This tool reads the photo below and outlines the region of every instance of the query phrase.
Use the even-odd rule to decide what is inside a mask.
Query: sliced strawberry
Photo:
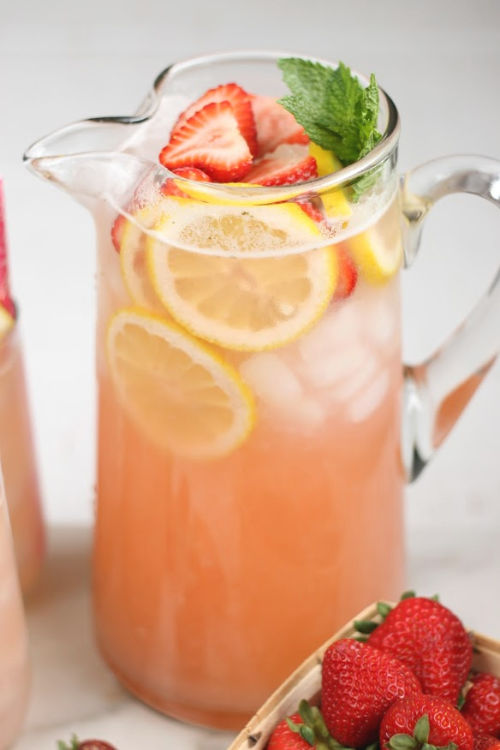
[[[358,277],[358,273],[357,268],[352,258],[349,253],[343,245],[341,244],[336,246],[338,262],[338,278],[334,296],[334,300],[345,299],[351,295],[357,283]]]
[[[273,98],[268,96],[252,95],[251,102],[257,131],[258,157],[275,150],[281,143],[307,144],[309,139],[302,126],[298,124],[293,115]]]
[[[182,167],[171,171],[180,177],[196,181],[209,182],[210,178],[206,173],[199,169],[192,167]],[[163,184],[160,189],[163,195],[173,195],[185,198],[189,198],[189,195],[180,189],[173,178],[168,178]]]
[[[194,114],[210,103],[227,101],[231,105],[235,117],[237,121],[240,132],[247,142],[252,155],[257,155],[257,142],[256,127],[250,97],[242,88],[235,83],[229,83],[220,85],[209,90],[201,97],[187,108],[179,117],[172,130],[171,137],[175,135],[186,123]]]
[[[320,208],[316,204],[313,200],[301,199],[296,201],[297,203],[302,209],[314,222],[319,223],[324,222],[324,216]]]
[[[120,253],[122,236],[124,227],[126,223],[126,218],[120,213],[116,218],[113,224],[111,231],[111,237],[113,245],[116,251]]]
[[[282,144],[273,151],[255,163],[245,178],[245,182],[268,186],[274,186],[292,184],[299,182],[304,182],[317,176],[317,166],[315,158],[309,155],[307,147],[298,145]]]
[[[171,169],[187,166],[197,167],[207,173],[212,180],[222,182],[241,180],[249,171],[252,161],[252,155],[246,141],[240,132],[237,121],[230,104],[226,101],[209,103],[191,117],[182,127],[178,128],[168,144],[161,152],[159,158],[162,164]]]

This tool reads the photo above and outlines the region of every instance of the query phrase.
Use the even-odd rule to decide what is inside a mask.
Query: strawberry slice
[[[275,150],[280,144],[285,143],[305,144],[309,143],[309,139],[302,126],[298,124],[293,115],[273,98],[268,96],[252,95],[251,102],[257,131],[258,157]]]
[[[252,155],[246,141],[240,131],[231,105],[226,101],[209,103],[187,120],[175,133],[159,155],[160,163],[173,170],[179,167],[190,166],[202,169],[214,182],[240,181],[249,171],[252,161]]]
[[[123,230],[127,221],[126,217],[119,213],[114,222],[111,231],[111,239],[114,247],[117,252],[120,252]]]
[[[305,146],[282,144],[257,162],[245,177],[245,182],[268,186],[286,185],[306,181],[317,176],[317,166],[315,158],[309,155],[308,150]]]
[[[351,295],[357,283],[358,277],[358,273],[357,268],[352,258],[349,253],[343,245],[341,244],[336,246],[338,262],[338,279],[333,299],[338,300],[345,299]]]
[[[184,178],[196,181],[209,182],[210,178],[206,173],[199,169],[192,167],[182,167],[171,171],[177,175]],[[185,198],[189,198],[189,195],[180,189],[173,178],[168,178],[163,184],[160,189],[163,195],[173,195]]]
[[[0,303],[14,319],[16,316],[16,311],[14,302],[10,294],[8,270],[8,254],[6,230],[3,189],[3,184],[0,179]]]
[[[257,140],[256,127],[250,97],[242,88],[235,83],[229,83],[220,85],[207,91],[204,95],[188,107],[179,117],[173,128],[171,136],[174,136],[179,129],[182,128],[191,117],[209,103],[227,101],[231,106],[240,131],[247,143],[253,156],[257,155]]]
[[[317,223],[322,223],[324,220],[324,216],[320,208],[316,204],[313,200],[301,198],[296,200],[297,203],[302,209],[311,219]]]

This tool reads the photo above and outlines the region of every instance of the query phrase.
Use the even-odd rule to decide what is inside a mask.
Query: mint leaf
[[[381,138],[381,134],[376,129],[379,107],[378,89],[375,76],[371,75],[369,84],[365,89],[356,77],[352,75],[350,68],[341,62],[336,69],[312,61],[299,58],[283,58],[278,61],[278,65],[282,71],[284,81],[292,93],[280,99],[280,103],[290,112],[304,129],[312,141],[327,150],[332,150],[344,166],[354,163],[371,151]],[[371,173],[360,178],[353,186],[355,199],[376,181],[376,174]]]

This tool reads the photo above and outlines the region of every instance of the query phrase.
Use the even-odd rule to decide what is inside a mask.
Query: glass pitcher
[[[475,157],[448,157],[415,169],[400,185],[396,170],[399,123],[394,102],[381,90],[380,143],[360,161],[306,183],[276,187],[204,183],[178,177],[158,164],[157,157],[181,111],[208,89],[231,80],[262,98],[285,94],[274,53],[220,54],[174,65],[161,73],[136,116],[93,119],[71,125],[35,143],[24,156],[31,170],[69,192],[94,214],[98,244],[97,368],[99,384],[97,505],[94,556],[94,606],[98,644],[109,665],[131,691],[158,709],[182,719],[222,727],[238,727],[290,670],[368,601],[398,595],[404,583],[403,490],[432,457],[495,358],[499,345],[499,287],[494,285],[468,320],[437,353],[418,367],[401,367],[399,267],[410,265],[417,252],[422,222],[436,199],[453,192],[470,192],[499,203],[500,163]]]

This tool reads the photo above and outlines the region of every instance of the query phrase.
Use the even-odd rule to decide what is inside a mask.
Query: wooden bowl
[[[266,745],[273,730],[282,719],[296,712],[300,700],[305,698],[312,703],[318,703],[320,694],[322,658],[327,648],[334,642],[343,638],[359,635],[354,626],[354,620],[372,620],[380,623],[380,617],[377,612],[376,602],[361,612],[321,646],[299,666],[265,702],[231,744],[227,750],[263,750]],[[474,651],[472,666],[474,670],[490,672],[500,678],[500,642],[471,631]]]

